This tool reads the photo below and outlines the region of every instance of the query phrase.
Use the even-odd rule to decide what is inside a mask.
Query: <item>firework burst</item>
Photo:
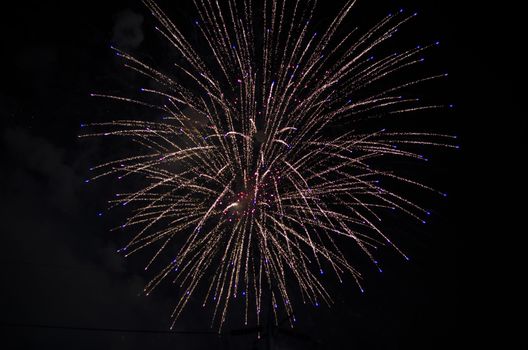
[[[421,52],[436,44],[414,48],[373,60],[372,52],[397,32],[399,27],[415,16],[401,11],[383,18],[369,30],[343,34],[340,27],[356,1],[348,1],[322,35],[312,31],[311,22],[316,6],[316,0],[263,0],[258,8],[252,0],[218,2],[211,0],[194,0],[199,17],[194,24],[202,39],[201,47],[193,46],[153,1],[144,0],[159,24],[156,29],[183,58],[175,67],[186,79],[177,79],[114,47],[128,67],[156,82],[159,88],[142,89],[139,99],[104,94],[94,95],[141,105],[160,112],[158,120],[120,120],[89,125],[93,130],[81,136],[125,137],[132,145],[130,156],[103,164],[91,169],[98,172],[89,181],[110,176],[121,178],[136,176],[141,179],[141,187],[131,193],[118,193],[112,204],[132,206],[128,219],[121,227],[133,229],[133,238],[119,251],[128,256],[152,246],[155,253],[147,262],[146,269],[156,261],[172,256],[144,288],[147,295],[168,278],[179,286],[179,300],[172,314],[173,324],[192,297],[201,297],[204,305],[213,304],[212,322],[222,326],[234,298],[242,299],[245,306],[245,323],[253,315],[259,324],[263,308],[271,305],[276,319],[279,308],[293,316],[293,292],[305,303],[331,304],[332,300],[321,280],[321,274],[334,273],[340,282],[344,275],[352,276],[361,290],[361,275],[340,249],[342,237],[346,238],[376,265],[375,247],[387,244],[406,257],[379,227],[379,218],[388,210],[396,210],[421,222],[428,212],[402,195],[381,186],[378,179],[387,178],[435,192],[429,187],[376,166],[388,157],[424,159],[412,149],[417,145],[452,147],[448,135],[392,132],[382,129],[362,131],[361,124],[370,118],[441,107],[437,105],[421,105],[417,99],[402,96],[401,91],[425,81],[442,78],[443,74],[389,83],[394,74],[421,62]],[[207,56],[199,52],[204,46],[209,50]]]

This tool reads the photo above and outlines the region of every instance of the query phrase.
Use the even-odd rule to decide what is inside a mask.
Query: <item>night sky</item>
[[[123,68],[109,45],[116,45],[160,66],[168,68],[177,57],[153,29],[154,21],[139,0],[66,2],[20,1],[7,5],[2,24],[2,75],[0,87],[1,149],[0,191],[1,205],[0,217],[1,251],[0,327],[6,348],[149,349],[260,349],[253,335],[237,336],[228,333],[243,326],[232,321],[223,337],[213,334],[191,334],[196,331],[209,331],[210,314],[191,307],[176,324],[176,333],[167,333],[171,308],[177,297],[168,286],[148,297],[138,296],[150,275],[141,270],[142,256],[126,261],[115,251],[128,237],[110,232],[120,215],[97,216],[111,194],[112,182],[85,185],[88,168],[108,156],[98,140],[78,140],[81,123],[132,117],[133,110],[88,96],[92,92],[136,93],[139,77]],[[499,155],[496,147],[515,110],[512,81],[514,69],[508,51],[514,39],[496,30],[503,13],[491,8],[461,8],[453,1],[362,0],[347,25],[359,22],[362,27],[401,7],[421,13],[392,44],[422,44],[441,40],[440,47],[427,52],[425,72],[449,72],[449,79],[425,91],[430,99],[455,105],[455,109],[424,113],[405,123],[429,130],[456,134],[462,150],[458,151],[430,150],[428,165],[414,164],[417,178],[449,194],[446,199],[420,193],[417,198],[433,211],[428,225],[419,225],[407,219],[391,221],[386,230],[412,258],[408,263],[388,248],[384,255],[384,273],[365,265],[366,294],[360,295],[350,279],[343,287],[328,282],[336,300],[333,308],[301,309],[295,331],[306,337],[277,337],[276,349],[452,349],[467,322],[464,286],[472,279],[474,267],[479,263],[467,257],[478,248],[473,244],[482,232],[469,222],[474,219],[472,208],[485,199],[474,184],[484,162]],[[190,1],[158,1],[175,22],[189,28],[194,17]],[[316,20],[324,24],[344,1],[324,1]]]

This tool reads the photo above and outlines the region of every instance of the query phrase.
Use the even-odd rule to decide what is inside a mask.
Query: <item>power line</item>
[[[213,335],[220,336],[219,332],[200,330],[189,331],[167,330],[158,330],[136,329],[114,328],[85,327],[66,326],[56,325],[39,324],[21,323],[12,323],[0,322],[0,327],[21,328],[29,328],[50,329],[74,331],[102,332],[125,333],[134,333],[157,334],[168,334],[191,335]]]

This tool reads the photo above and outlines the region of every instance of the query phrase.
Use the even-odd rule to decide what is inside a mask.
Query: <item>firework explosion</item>
[[[108,176],[122,177],[140,176],[142,187],[133,192],[117,194],[112,205],[128,205],[133,208],[122,228],[134,229],[134,237],[119,251],[128,256],[152,245],[155,252],[146,265],[145,270],[158,258],[173,256],[144,288],[147,295],[168,278],[179,286],[180,298],[172,314],[173,324],[193,296],[203,298],[203,305],[214,304],[212,323],[224,324],[231,303],[237,298],[243,300],[245,307],[245,324],[251,316],[260,324],[262,310],[270,305],[276,317],[281,308],[293,320],[292,292],[305,302],[315,305],[333,303],[321,281],[321,274],[334,273],[340,282],[345,274],[353,277],[362,292],[360,274],[339,247],[344,236],[376,265],[375,249],[381,245],[389,245],[406,257],[387,237],[378,224],[384,212],[397,210],[422,222],[428,212],[401,195],[381,186],[378,179],[387,178],[435,192],[429,187],[376,166],[388,157],[425,159],[411,149],[417,145],[451,147],[448,135],[392,132],[381,129],[365,132],[355,126],[372,118],[445,106],[419,104],[418,99],[402,97],[401,90],[429,80],[442,78],[445,74],[383,84],[385,88],[376,90],[375,83],[422,61],[420,54],[434,44],[410,49],[373,60],[372,51],[386,41],[414,16],[403,11],[388,15],[361,35],[357,30],[342,36],[339,30],[355,2],[349,0],[321,35],[310,30],[316,1],[265,0],[258,9],[252,0],[229,1],[198,0],[194,2],[200,17],[194,24],[210,53],[206,56],[193,46],[153,1],[144,0],[159,24],[157,29],[182,57],[182,62],[174,64],[186,78],[176,80],[127,53],[114,48],[128,67],[156,82],[160,88],[141,89],[141,98],[95,95],[141,105],[158,111],[164,117],[154,121],[127,120],[90,124],[90,128],[103,128],[81,136],[123,136],[133,145],[130,156],[93,167],[97,172],[89,181]]]

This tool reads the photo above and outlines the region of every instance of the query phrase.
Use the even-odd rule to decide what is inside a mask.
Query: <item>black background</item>
[[[99,143],[78,141],[80,123],[114,119],[117,110],[89,97],[91,91],[135,91],[135,76],[124,69],[109,47],[113,42],[163,66],[174,58],[153,30],[153,20],[139,1],[51,2],[21,1],[3,7],[0,101],[2,160],[0,173],[2,208],[0,213],[1,251],[0,327],[6,348],[152,348],[169,349],[250,348],[256,343],[252,336],[226,337],[203,335],[138,332],[167,329],[169,309],[176,297],[168,291],[147,298],[137,296],[149,275],[140,273],[137,263],[127,263],[114,251],[125,238],[107,232],[116,219],[96,216],[110,192],[103,186],[86,186],[83,182],[89,166],[98,161]],[[402,35],[402,43],[422,44],[441,40],[441,47],[427,54],[432,57],[427,70],[450,73],[448,80],[429,91],[439,102],[455,104],[455,110],[432,113],[421,126],[458,135],[461,151],[434,151],[424,175],[428,183],[449,193],[448,199],[423,197],[433,214],[429,224],[422,227],[409,222],[397,223],[393,230],[400,233],[403,246],[413,259],[405,263],[388,252],[384,274],[366,270],[366,295],[360,295],[351,288],[336,291],[336,306],[303,312],[296,330],[313,338],[325,349],[434,349],[453,348],[487,338],[469,331],[477,324],[488,323],[494,297],[482,304],[476,298],[500,283],[492,267],[498,259],[498,242],[512,239],[506,223],[495,226],[499,213],[506,209],[497,194],[511,192],[512,184],[508,183],[512,154],[506,146],[517,139],[512,134],[524,128],[524,122],[517,111],[513,79],[518,74],[517,35],[512,9],[500,3],[494,7],[463,5],[455,1],[361,1],[351,19],[365,25],[400,7],[421,13]],[[163,1],[159,3],[174,20],[188,25],[193,19],[190,1]],[[176,331],[208,330],[209,314],[192,310],[176,324]],[[323,23],[344,1],[321,3],[317,19]],[[277,347],[283,349],[307,348],[311,344],[279,338]],[[482,276],[487,276],[486,285],[479,290],[469,289]],[[497,246],[484,251],[481,242],[492,239]],[[125,333],[116,329],[136,330]]]

